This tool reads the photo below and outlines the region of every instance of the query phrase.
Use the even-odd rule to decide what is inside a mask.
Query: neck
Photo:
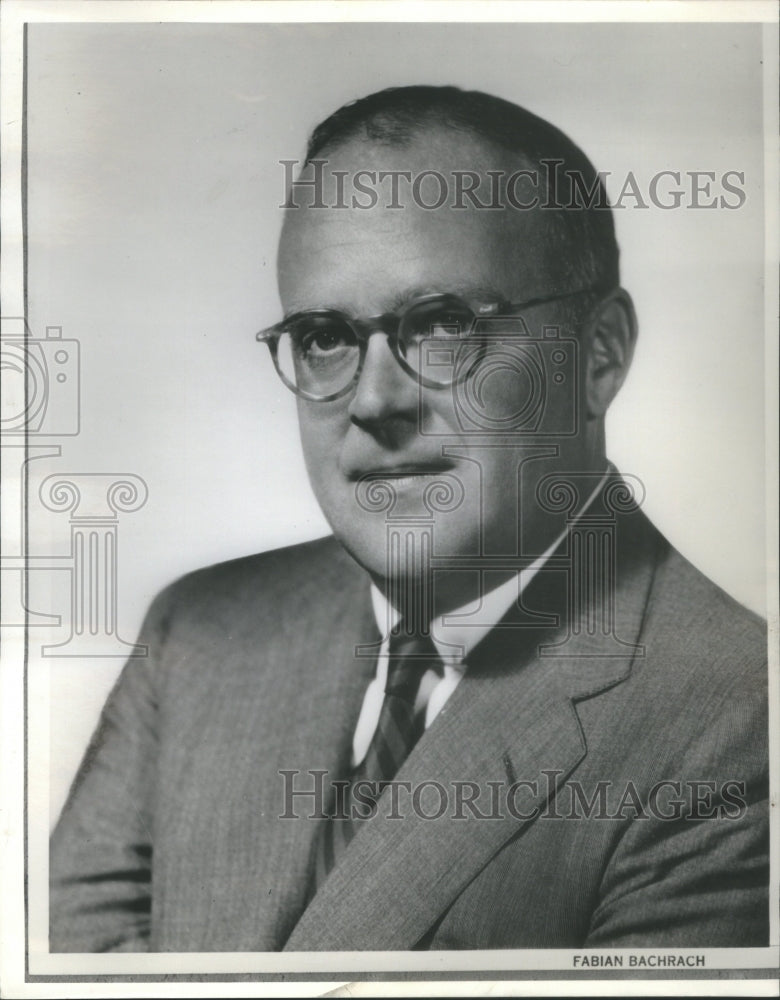
[[[602,449],[597,449],[594,461],[578,469],[577,477],[571,479],[573,505],[555,510],[555,497],[548,497],[548,506],[544,509],[541,503],[526,511],[516,539],[508,549],[505,538],[485,539],[484,550],[490,555],[464,555],[460,560],[449,557],[445,568],[437,568],[435,557],[424,565],[421,555],[428,547],[414,545],[416,559],[404,566],[405,572],[389,577],[371,573],[372,580],[388,601],[407,619],[412,619],[426,629],[432,620],[482,598],[533,563],[562,537],[569,523],[592,499],[594,489],[608,469],[608,463]],[[506,555],[505,566],[497,568],[493,557],[497,554]],[[561,473],[561,480],[566,481],[566,473]]]
[[[474,561],[470,559],[464,569],[451,568],[431,572],[424,576],[407,577],[390,580],[372,575],[372,580],[391,605],[399,611],[404,619],[412,621],[423,631],[428,631],[433,620],[467,604],[481,599],[486,593],[505,582],[518,573],[515,568],[491,572],[487,579],[475,569]]]

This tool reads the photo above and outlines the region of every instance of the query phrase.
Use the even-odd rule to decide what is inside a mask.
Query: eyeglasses
[[[427,388],[447,388],[475,369],[472,362],[457,377],[453,377],[454,367],[448,366],[449,375],[444,375],[440,367],[427,363],[439,348],[450,348],[465,340],[479,340],[480,321],[512,316],[524,310],[591,292],[605,291],[594,285],[561,295],[539,297],[516,303],[503,300],[489,302],[468,300],[452,294],[430,294],[413,299],[400,312],[359,319],[335,309],[314,309],[294,313],[277,324],[257,334],[257,340],[268,345],[275,367],[284,384],[298,396],[311,401],[331,401],[346,395],[358,381],[364,363],[369,336],[378,331],[386,334],[391,351],[403,371]]]

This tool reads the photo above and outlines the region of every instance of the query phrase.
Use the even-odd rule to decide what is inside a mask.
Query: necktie
[[[441,675],[443,666],[430,636],[405,634],[402,624],[390,637],[385,695],[376,729],[363,762],[354,769],[343,797],[343,809],[339,808],[323,821],[316,848],[314,886],[315,892],[336,864],[355,833],[361,820],[361,815],[355,815],[355,808],[365,814],[380,795],[383,785],[393,778],[424,731],[424,706],[415,713],[415,703],[423,677],[430,670]],[[358,807],[352,793],[359,781],[360,802]]]

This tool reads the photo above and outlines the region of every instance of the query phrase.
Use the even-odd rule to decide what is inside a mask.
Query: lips
[[[377,467],[351,472],[349,478],[354,480],[375,479],[410,480],[414,478],[431,477],[451,471],[454,466],[450,464],[432,464],[398,465],[383,467]]]
[[[415,504],[420,503],[427,505],[425,497],[430,489],[443,488],[448,491],[457,487],[447,487],[446,482],[452,472],[453,466],[438,463],[434,465],[395,466],[374,468],[355,477],[354,484],[359,493],[365,492],[364,502],[358,502],[368,509],[373,510],[376,502],[383,510],[386,499],[385,491],[390,489],[394,503],[402,497],[414,499]]]

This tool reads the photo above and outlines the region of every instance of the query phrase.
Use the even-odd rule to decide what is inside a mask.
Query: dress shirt
[[[429,727],[459,683],[466,669],[465,659],[478,642],[502,619],[514,601],[518,601],[533,578],[556,550],[570,529],[570,523],[541,556],[507,581],[459,608],[433,619],[431,623],[431,636],[443,663],[443,677],[430,671],[424,676],[417,699],[417,707],[420,712],[425,705],[425,729]],[[353,738],[352,766],[356,767],[365,757],[378,722],[384,697],[388,665],[389,634],[402,615],[372,582],[371,587],[372,606],[379,631],[384,637],[378,656],[376,674],[367,688]],[[610,471],[610,466],[572,522],[576,522],[589,507],[604,484]]]

